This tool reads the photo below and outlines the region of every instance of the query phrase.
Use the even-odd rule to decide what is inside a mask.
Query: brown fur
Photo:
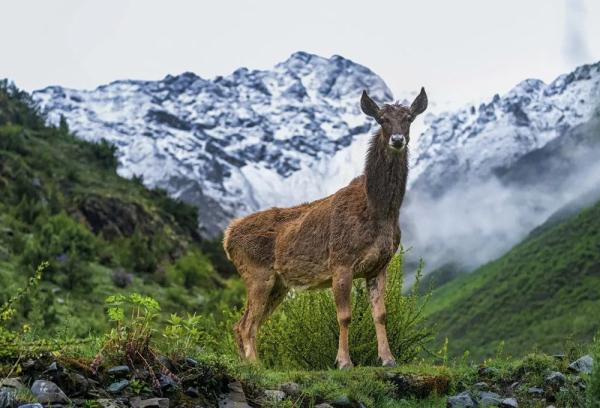
[[[421,106],[414,107],[416,102],[423,102],[424,90],[410,108],[397,105],[385,105],[381,110],[364,92],[361,104],[364,112],[374,117],[381,125],[381,129],[373,135],[367,156],[364,174],[352,180],[350,184],[329,196],[313,202],[289,208],[270,208],[233,221],[225,231],[224,249],[247,285],[247,303],[244,315],[234,328],[242,356],[250,360],[256,360],[256,335],[259,327],[283,299],[290,288],[307,288],[332,287],[340,326],[340,340],[337,362],[340,367],[351,367],[348,346],[348,327],[351,319],[350,302],[351,280],[357,278],[366,278],[378,340],[379,355],[385,365],[394,365],[394,359],[390,351],[385,330],[385,306],[383,301],[386,266],[400,244],[399,211],[405,193],[408,169],[406,145],[409,139],[409,126],[414,117],[425,109]],[[402,138],[402,147],[398,148],[391,135]]]

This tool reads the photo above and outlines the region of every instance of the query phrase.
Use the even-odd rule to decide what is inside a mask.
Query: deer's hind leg
[[[275,273],[272,270],[266,269],[252,270],[253,273],[243,276],[246,283],[247,294],[246,307],[244,314],[240,321],[235,325],[234,329],[240,352],[245,359],[253,362],[258,360],[256,345],[256,339],[259,327],[265,321],[268,316],[283,299],[287,291]]]
[[[376,332],[378,348],[378,355],[384,367],[393,367],[397,364],[391,352],[387,336],[386,327],[386,309],[384,296],[385,294],[386,272],[386,268],[383,268],[377,275],[371,278],[367,279],[367,285],[371,307],[371,310]]]

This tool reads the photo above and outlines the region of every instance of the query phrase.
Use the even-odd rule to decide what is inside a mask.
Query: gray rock
[[[189,357],[185,359],[186,366],[187,365],[191,367],[195,367],[199,365],[198,361],[192,358]]]
[[[200,393],[198,389],[194,387],[190,386],[185,390],[185,394],[190,397],[192,398],[196,398],[200,397]]]
[[[333,408],[333,406],[327,403],[320,403],[322,404],[315,405],[315,407],[313,408]]]
[[[46,372],[54,372],[58,371],[59,368],[56,362],[54,362],[50,364],[46,370]]]
[[[25,388],[24,384],[21,382],[20,378],[16,377],[14,378],[7,378],[0,381],[0,387],[8,387],[17,389],[24,388]]]
[[[339,397],[330,403],[336,408],[338,408],[353,407],[354,405],[352,401],[348,396],[344,395]]]
[[[38,403],[30,403],[22,405],[21,406],[20,404],[18,408],[44,408],[43,405],[42,405]]]
[[[154,398],[142,400],[142,399],[138,397],[131,400],[131,408],[169,408],[170,402],[168,398]]]
[[[97,399],[95,401],[97,405],[102,408],[125,408],[126,406],[122,402],[118,400],[108,399]]]
[[[506,398],[502,400],[500,406],[502,408],[518,408],[518,401],[515,399],[517,398]]]
[[[31,387],[31,391],[37,399],[41,404],[54,404],[69,403],[70,401],[64,392],[54,383],[50,381],[42,380],[36,380]]]
[[[489,390],[489,387],[487,383],[485,382],[479,382],[475,384],[474,384],[473,388],[478,391],[485,391]]]
[[[457,395],[449,397],[447,400],[447,408],[472,408],[476,406],[475,403],[469,393],[469,392],[465,391]]]
[[[129,386],[129,381],[127,380],[122,380],[117,382],[116,382],[109,385],[107,389],[109,392],[114,394],[122,392],[123,390]]]
[[[301,390],[300,385],[294,382],[289,382],[280,385],[280,390],[282,391],[286,394],[292,396],[299,394],[300,394]]]
[[[501,405],[502,399],[499,394],[493,392],[483,391],[479,393],[479,402],[480,406],[485,407],[492,407]]]
[[[0,408],[9,408],[13,407],[14,403],[15,403],[16,389],[11,387],[1,387],[0,390]]]
[[[272,402],[277,402],[277,403],[282,401],[285,399],[286,395],[283,391],[277,390],[265,390],[264,392],[267,399]]]
[[[554,371],[549,374],[545,379],[545,384],[553,388],[558,388],[562,386],[566,383],[566,376],[560,372]]]
[[[530,387],[528,390],[528,394],[529,394],[535,397],[543,397],[544,395],[544,391],[542,388],[536,387]]]
[[[170,376],[168,375],[161,374],[159,378],[159,382],[161,390],[165,393],[168,393],[176,391],[179,387],[178,383]]]
[[[241,383],[238,381],[236,381],[228,384],[229,391],[225,394],[221,395],[219,399],[218,406],[220,408],[252,408],[248,404]]]
[[[107,372],[108,374],[112,376],[121,378],[127,376],[130,372],[130,368],[126,365],[119,365],[121,366],[117,366],[110,368]]]
[[[591,355],[586,355],[573,362],[569,365],[569,369],[574,372],[578,373],[591,374],[593,365],[593,359]]]

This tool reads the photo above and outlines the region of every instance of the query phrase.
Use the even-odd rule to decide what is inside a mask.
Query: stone
[[[161,374],[159,377],[159,382],[161,390],[165,393],[168,393],[176,391],[179,387],[178,383],[170,376],[169,375]]]
[[[109,385],[107,389],[110,393],[116,394],[121,392],[130,385],[128,380],[120,380],[122,381],[115,382]]]
[[[42,380],[36,380],[31,387],[31,391],[37,399],[41,404],[54,404],[69,403],[70,401],[63,391],[54,383],[50,381]]]
[[[331,402],[331,405],[336,408],[339,408],[354,407],[355,404],[353,402],[348,396],[344,395],[343,395]]]
[[[18,408],[44,408],[43,405],[42,405],[38,403],[27,403],[29,404],[19,405]]]
[[[569,369],[574,372],[578,373],[591,374],[593,365],[593,359],[591,355],[586,355],[573,362],[569,365]]]
[[[322,404],[315,405],[314,408],[333,408],[333,406],[327,403],[320,403]]]
[[[488,407],[499,406],[502,400],[502,399],[499,394],[493,392],[483,391],[479,393],[479,402],[480,406],[484,407]]]
[[[280,385],[280,390],[284,392],[287,395],[294,396],[300,394],[301,390],[300,385],[294,382],[289,382]]]
[[[219,399],[218,406],[220,408],[251,408],[248,403],[241,384],[239,381],[235,381],[228,384],[229,391],[225,394],[221,395]]]
[[[518,408],[518,400],[517,402],[516,398],[506,398],[501,401],[500,406],[502,408]]]
[[[473,388],[478,391],[485,391],[489,390],[489,387],[487,383],[485,382],[479,382],[475,384],[474,384]]]
[[[54,362],[50,364],[46,370],[46,372],[55,372],[59,370],[59,368],[56,362]]]
[[[286,395],[283,391],[277,390],[265,390],[264,392],[267,399],[272,402],[277,402],[277,403],[281,402],[285,399]]]
[[[472,408],[476,406],[475,403],[469,393],[469,392],[465,391],[457,395],[449,397],[447,400],[447,408]]]
[[[95,401],[98,406],[102,408],[125,408],[125,406],[122,402],[118,400],[108,399],[97,399]]]
[[[185,361],[186,365],[190,367],[195,367],[199,365],[198,361],[192,358],[189,357],[185,359]]]
[[[545,383],[546,385],[555,389],[560,387],[564,385],[566,382],[566,376],[560,372],[554,371],[549,374],[545,379]]]
[[[200,397],[200,393],[198,389],[190,386],[185,390],[185,394],[190,397],[195,398],[196,398]]]
[[[16,389],[11,387],[1,387],[0,390],[0,408],[9,408],[13,407],[15,401],[16,393]]]
[[[116,366],[109,369],[108,369],[107,373],[112,376],[121,378],[127,376],[130,372],[130,368],[126,365],[119,365],[121,366]]]
[[[542,388],[536,387],[530,387],[528,390],[528,394],[529,394],[535,397],[543,397],[544,395],[544,391]]]
[[[142,400],[142,399],[138,397],[131,400],[131,408],[169,408],[170,402],[168,398],[154,398]]]
[[[15,378],[7,378],[0,381],[0,387],[8,387],[18,389],[26,387],[24,385],[18,377],[13,377]]]

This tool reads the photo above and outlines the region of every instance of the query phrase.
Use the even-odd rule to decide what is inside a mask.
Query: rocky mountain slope
[[[200,207],[200,221],[205,234],[217,235],[230,218],[266,207],[292,205],[331,193],[362,172],[368,135],[375,124],[360,113],[358,103],[360,90],[367,88],[378,102],[392,101],[393,97],[383,80],[367,68],[339,56],[328,58],[299,52],[270,70],[251,70],[240,68],[230,75],[209,80],[187,73],[157,81],[117,81],[93,90],[75,90],[54,86],[35,92],[34,97],[52,122],[58,122],[62,114],[79,136],[87,140],[106,139],[117,146],[120,160],[119,174],[129,177],[142,175],[145,185],[163,187],[173,196]],[[496,95],[477,106],[467,106],[457,111],[426,115],[424,133],[412,137],[410,191],[401,218],[404,231],[404,245],[415,248],[415,256],[424,256],[433,267],[449,260],[477,265],[498,255],[517,242],[550,214],[576,194],[566,191],[560,199],[537,194],[530,188],[523,188],[518,181],[508,185],[498,175],[518,163],[521,158],[555,140],[568,136],[571,129],[587,122],[594,116],[600,97],[600,63],[582,66],[546,84],[539,80],[527,79],[502,96]],[[435,102],[435,90],[430,90],[431,99]]]

